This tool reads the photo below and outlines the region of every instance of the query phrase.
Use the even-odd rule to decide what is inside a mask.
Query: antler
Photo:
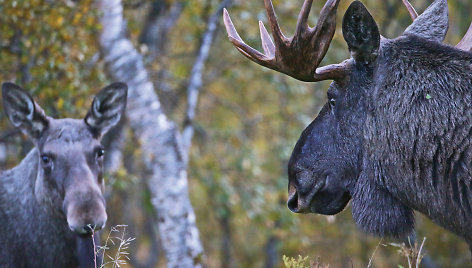
[[[472,50],[472,22],[471,24],[468,29],[468,30],[464,36],[461,40],[456,46],[456,48],[466,51],[471,52]]]
[[[460,49],[465,51],[472,52],[472,22],[466,33],[461,40],[456,46],[456,48]],[[402,0],[403,3],[406,7],[413,21],[418,17],[418,15],[414,8],[409,2],[408,0]]]
[[[284,73],[297,79],[308,82],[327,80],[340,80],[345,77],[348,69],[346,63],[335,64],[326,66],[321,68],[317,68],[325,55],[335,32],[336,24],[336,11],[340,0],[328,0],[321,11],[318,23],[314,28],[309,27],[307,23],[313,0],[305,0],[297,20],[296,30],[294,36],[290,38],[284,36],[279,26],[271,0],[264,0],[264,2],[273,36],[274,40],[273,43],[263,23],[259,21],[262,44],[264,54],[249,46],[243,41],[237,32],[225,8],[223,17],[229,39],[233,44],[244,56],[257,63],[268,68]]]
[[[409,1],[407,0],[402,0],[403,3],[407,9],[412,20],[414,21],[418,16],[417,12],[416,11]]]

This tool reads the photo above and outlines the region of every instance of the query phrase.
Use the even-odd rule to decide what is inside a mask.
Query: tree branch
[[[168,34],[177,21],[181,14],[184,6],[183,1],[178,0],[169,4],[168,1],[153,1],[151,4],[151,8],[147,16],[146,22],[140,35],[139,42],[146,45],[151,50],[151,55],[145,61],[150,61],[154,60],[164,53],[166,46]]]
[[[195,117],[195,112],[198,100],[199,91],[202,85],[202,76],[204,65],[208,57],[216,29],[220,21],[221,14],[224,8],[231,4],[232,0],[223,0],[215,12],[209,17],[206,30],[202,37],[201,45],[194,63],[191,72],[187,89],[188,94],[187,98],[188,98],[187,104],[186,117],[184,123],[184,128],[182,133],[184,154],[186,163],[188,160],[188,154],[193,136],[194,132],[193,121]]]
[[[186,163],[183,158],[182,139],[174,122],[170,121],[163,112],[152,82],[150,81],[148,73],[143,64],[142,55],[138,53],[129,39],[125,35],[125,22],[123,16],[123,8],[120,0],[97,0],[98,8],[103,14],[101,19],[102,29],[100,40],[101,51],[107,67],[107,71],[112,79],[124,81],[128,84],[128,103],[126,112],[128,119],[129,125],[139,139],[139,145],[142,152],[142,161],[149,177],[146,181],[152,197],[152,203],[158,217],[157,222],[163,248],[167,261],[167,267],[201,267],[203,260],[203,250],[199,238],[199,233],[195,223],[195,215],[189,199]]]

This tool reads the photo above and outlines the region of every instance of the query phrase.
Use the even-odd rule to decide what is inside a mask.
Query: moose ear
[[[349,7],[344,16],[342,25],[343,35],[344,38],[347,43],[352,56],[356,61],[360,62],[369,63],[375,60],[377,57],[380,44],[380,34],[376,23],[368,11],[362,3],[358,1],[354,1]]]
[[[48,120],[44,112],[39,105],[35,103],[31,96],[19,86],[13,83],[7,82],[2,84],[2,93],[4,109],[7,116],[11,122],[16,127],[20,127],[26,131],[32,138],[39,138],[48,125]]]
[[[404,34],[414,34],[433,41],[437,41],[442,43],[446,35],[448,28],[449,24],[448,17],[448,9],[447,0],[436,0],[419,16],[415,19],[411,25],[405,30]]]
[[[99,136],[104,134],[112,127],[119,122],[125,110],[127,99],[127,91],[128,87],[125,83],[117,82],[118,83],[113,83],[102,89],[95,97],[92,103],[91,107],[84,120],[87,125],[91,127],[95,134]]]

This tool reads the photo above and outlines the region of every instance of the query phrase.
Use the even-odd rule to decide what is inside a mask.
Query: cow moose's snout
[[[71,230],[79,235],[83,235],[85,236],[92,235],[94,232],[99,230],[103,228],[105,224],[105,222],[102,223],[97,225],[93,224],[80,225],[74,226],[76,225],[69,225],[69,227]]]
[[[107,216],[106,213],[99,213],[101,214],[96,217],[75,217],[71,215],[67,215],[67,221],[70,229],[74,232],[80,235],[90,235],[95,231],[97,231],[103,229],[105,225],[107,220]],[[89,213],[83,212],[87,215]]]
[[[80,235],[90,235],[95,231],[102,229],[105,225],[107,220],[107,216],[105,208],[105,203],[101,193],[94,191],[90,191],[86,192],[74,192],[66,196],[65,202],[64,202],[68,226],[72,231]]]
[[[70,221],[72,222],[68,222],[69,224],[69,228],[74,232],[80,235],[90,235],[94,233],[96,231],[103,229],[106,223],[107,218],[105,217],[106,218],[100,220],[94,221],[85,221],[81,223]]]

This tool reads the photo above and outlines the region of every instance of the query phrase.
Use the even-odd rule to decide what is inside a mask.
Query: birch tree
[[[142,153],[142,158],[148,174],[147,184],[152,195],[152,203],[158,218],[158,227],[168,267],[202,267],[203,257],[203,251],[195,221],[196,217],[189,199],[187,174],[188,154],[193,131],[192,127],[204,63],[208,55],[221,9],[231,1],[223,1],[216,12],[209,18],[206,32],[204,33],[188,86],[189,98],[184,135],[181,135],[176,123],[169,120],[164,113],[152,82],[144,66],[142,55],[134,48],[132,43],[126,36],[126,24],[123,17],[123,6],[120,0],[98,0],[97,4],[102,14],[101,20],[102,30],[99,41],[103,58],[107,66],[107,72],[112,80],[118,80],[126,82],[129,86],[127,113],[129,125],[138,139]]]

